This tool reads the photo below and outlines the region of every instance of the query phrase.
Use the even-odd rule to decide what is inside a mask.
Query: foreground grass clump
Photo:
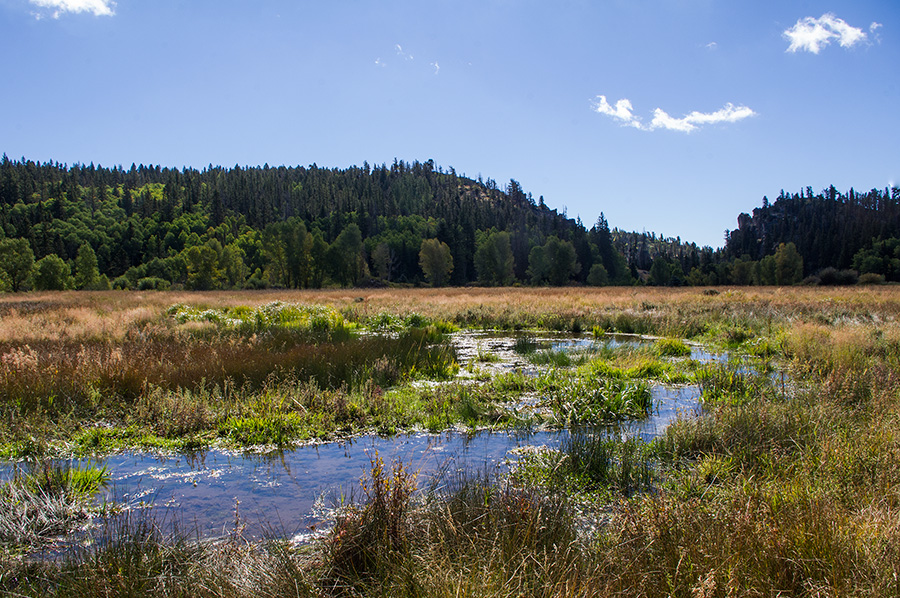
[[[94,503],[94,495],[107,485],[109,477],[105,469],[88,465],[77,465],[52,461],[34,461],[15,469],[12,478],[0,485],[0,551],[15,553],[35,549],[51,543],[59,537],[72,533],[86,524],[91,517],[101,513],[103,509]]]
[[[305,569],[306,561],[294,553],[284,541],[274,541],[257,544],[242,535],[240,520],[224,538],[213,541],[200,541],[189,529],[174,525],[163,525],[139,513],[131,513],[109,519],[100,531],[95,545],[76,552],[71,552],[54,562],[8,561],[0,574],[0,592],[18,596],[146,596],[150,597],[193,596],[249,597],[258,596],[316,596],[312,576]]]
[[[334,528],[324,546],[327,556],[328,568],[325,573],[325,585],[337,585],[341,583],[352,583],[374,577],[383,578],[389,575],[392,570],[409,558],[414,534],[410,519],[411,498],[416,488],[415,472],[411,472],[400,462],[394,463],[391,469],[386,472],[383,460],[377,454],[372,457],[370,478],[362,481],[362,488],[365,495],[362,506],[350,505],[338,515]]]

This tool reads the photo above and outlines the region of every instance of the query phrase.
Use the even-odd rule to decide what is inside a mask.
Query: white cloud
[[[627,99],[618,100],[614,106],[610,105],[605,96],[600,95],[593,103],[593,109],[597,112],[611,117],[619,121],[625,126],[629,126],[646,131],[662,129],[684,132],[691,132],[705,125],[736,122],[755,115],[753,110],[745,106],[735,106],[730,103],[718,111],[710,113],[703,113],[694,111],[681,118],[674,118],[660,108],[655,109],[650,124],[644,124],[641,119],[633,114],[633,108],[631,102]]]
[[[736,107],[729,102],[724,108],[712,113],[703,113],[695,111],[679,119],[675,119],[659,108],[654,111],[654,116],[649,129],[660,128],[686,132],[690,132],[703,125],[735,122],[756,115],[751,109],[745,106]]]
[[[376,58],[375,63],[375,65],[380,67],[384,67],[387,65],[380,59],[382,58]]]
[[[836,39],[842,47],[848,48],[867,40],[867,35],[862,29],[851,26],[831,13],[827,13],[818,18],[808,17],[798,20],[796,24],[783,32],[783,37],[791,42],[787,51],[791,53],[803,50],[818,54],[821,49]],[[870,26],[870,32],[874,30],[880,24],[874,23]]]
[[[631,103],[628,99],[621,99],[616,102],[615,107],[611,106],[604,95],[601,95],[593,102],[595,111],[601,114],[607,115],[621,121],[626,125],[641,128],[640,120],[632,114],[633,107]]]
[[[705,45],[706,49],[713,50],[717,49],[717,42],[713,41]]]
[[[434,75],[438,75],[440,70],[440,66],[437,61],[434,62],[429,64],[434,68]]]
[[[59,18],[61,14],[69,12],[74,13],[88,12],[96,16],[113,16],[116,3],[111,0],[28,0],[34,5],[43,8],[52,10],[50,14],[54,19]],[[35,16],[40,19],[43,15],[36,14]]]
[[[395,49],[397,54],[407,60],[413,60],[414,58],[412,55],[404,51],[400,44],[395,44]]]

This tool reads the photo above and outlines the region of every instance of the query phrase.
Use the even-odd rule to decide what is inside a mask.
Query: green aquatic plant
[[[63,461],[48,460],[50,461],[29,462],[21,479],[33,490],[49,495],[60,494],[68,494],[78,498],[88,498],[93,496],[102,489],[106,488],[109,482],[109,473],[105,466],[97,467],[89,463],[85,464],[80,464]]]
[[[513,346],[513,349],[517,354],[524,355],[532,354],[540,349],[545,347],[546,343],[539,342],[533,335],[527,334],[516,336]]]
[[[486,350],[479,346],[476,351],[475,360],[480,363],[496,363],[501,361],[501,357],[496,354],[487,350]]]
[[[623,438],[616,435],[610,435],[601,430],[581,429],[572,431],[559,448],[563,458],[558,473],[563,476],[574,478],[583,490],[591,491],[601,489],[610,490],[628,495],[636,492],[649,490],[652,484],[654,471],[652,450],[650,445],[638,438],[631,437]]]
[[[564,350],[556,350],[548,349],[534,352],[528,355],[528,361],[533,364],[538,365],[545,365],[553,367],[568,367],[574,364],[573,358],[569,352]]]

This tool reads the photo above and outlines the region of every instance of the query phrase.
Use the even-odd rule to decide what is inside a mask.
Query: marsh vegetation
[[[0,437],[6,456],[31,462],[27,471],[4,482],[0,495],[1,591],[19,595],[182,595],[215,596],[346,595],[551,596],[899,595],[900,591],[900,408],[900,304],[892,288],[858,290],[761,289],[704,294],[696,290],[487,289],[297,293],[146,294],[90,293],[16,296],[0,299]],[[332,526],[299,545],[276,533],[261,537],[248,534],[238,511],[228,533],[212,538],[132,512],[105,517],[88,498],[106,482],[105,472],[90,464],[50,467],[61,458],[143,446],[182,451],[263,444],[287,450],[306,439],[419,430],[503,428],[549,426],[569,431],[560,445],[523,451],[512,468],[496,475],[475,471],[446,473],[423,485],[410,464],[374,455],[360,490],[333,514]],[[654,408],[650,384],[698,384],[703,412],[679,417],[651,442],[629,434],[609,434],[608,424],[644,416]],[[504,330],[524,366],[501,373],[487,345],[465,359],[446,338],[456,330]],[[94,516],[93,542],[49,560],[22,556],[46,539],[68,534]],[[544,341],[553,332],[578,333],[584,350],[563,351]],[[651,335],[660,339],[640,346],[604,342],[610,332]],[[732,358],[702,362],[691,358],[699,345],[727,350]],[[509,407],[535,395],[543,408],[527,416]],[[6,533],[23,511],[36,522],[28,533]],[[38,518],[59,509],[62,528],[43,527]]]

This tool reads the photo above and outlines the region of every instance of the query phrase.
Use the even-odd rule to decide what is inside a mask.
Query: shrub
[[[158,290],[162,291],[169,290],[171,283],[167,280],[156,277],[146,277],[138,280],[136,286],[137,290],[145,291],[146,290]]]
[[[132,288],[131,281],[126,276],[122,275],[117,277],[113,280],[111,284],[113,289],[118,290],[128,290]]]
[[[880,285],[885,283],[885,276],[881,274],[871,273],[860,274],[858,281],[858,284],[863,285]]]
[[[834,286],[853,285],[857,283],[859,275],[858,271],[846,269],[840,271],[832,267],[828,267],[818,272],[818,284],[824,286]]]

